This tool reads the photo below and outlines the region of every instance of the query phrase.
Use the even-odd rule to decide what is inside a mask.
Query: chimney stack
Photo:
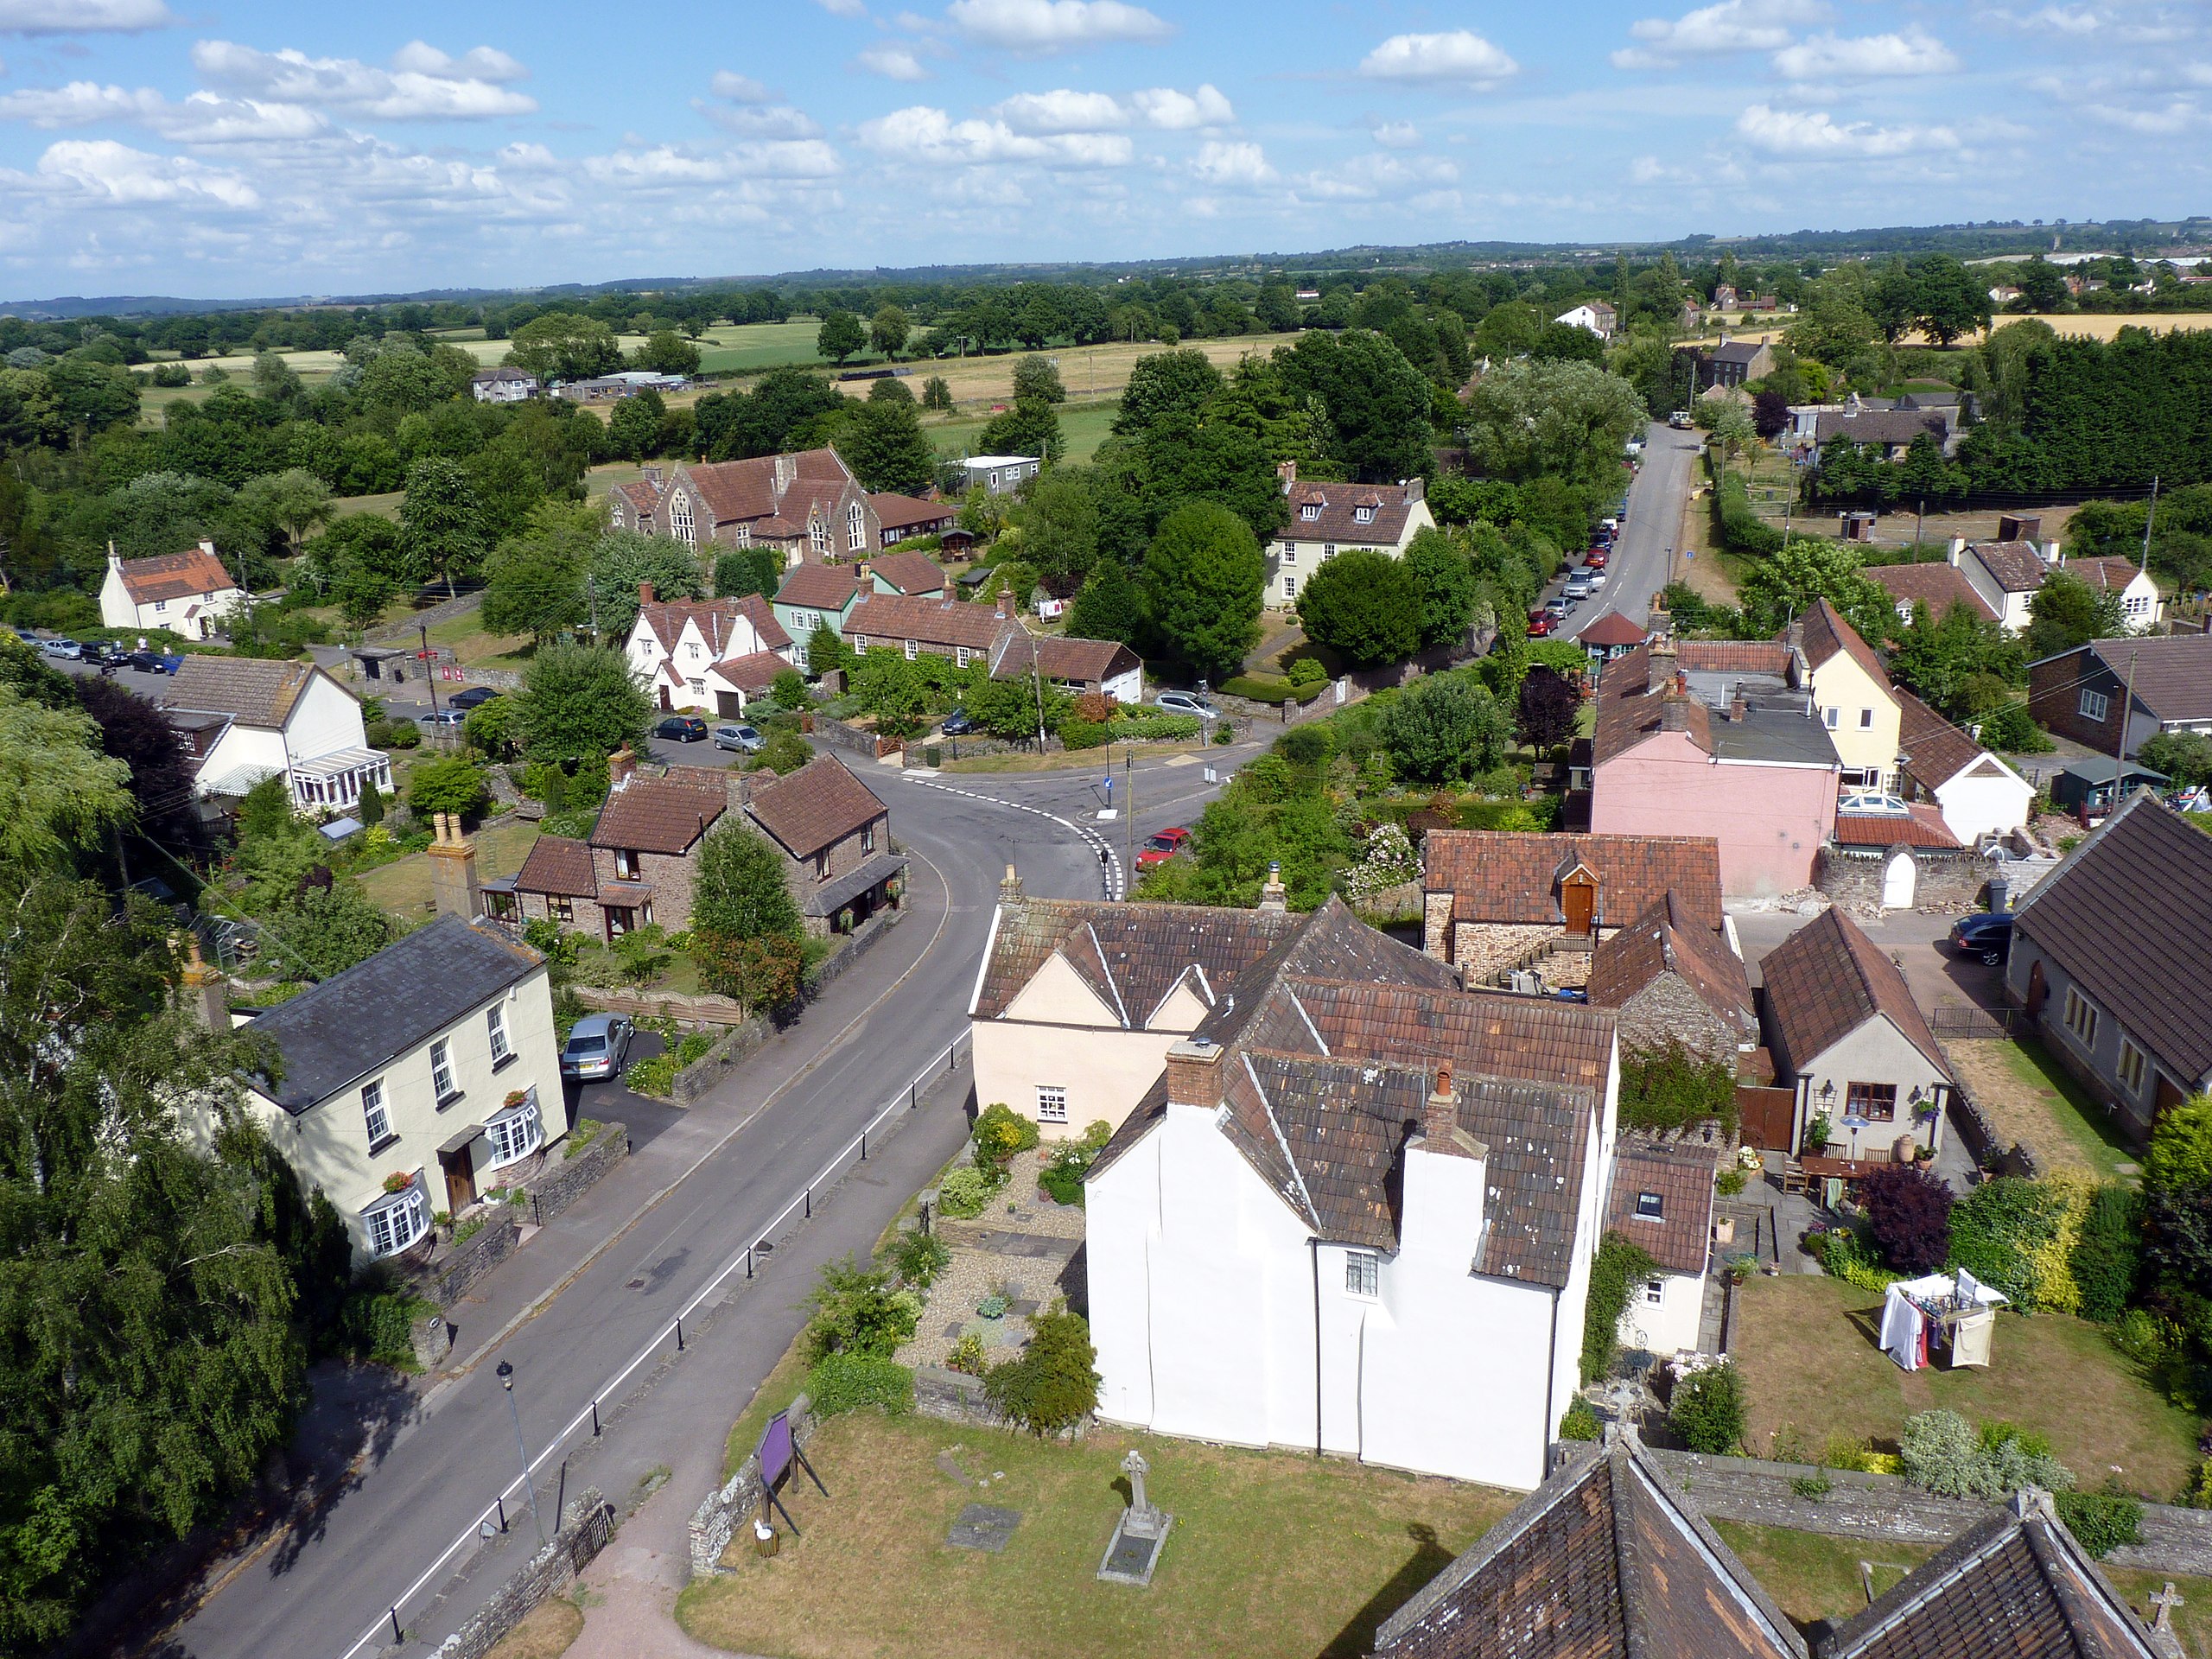
[[[1294,459],[1279,462],[1276,471],[1284,495],[1287,495],[1297,480],[1297,463]]]
[[[1000,887],[1000,904],[1008,906],[1020,906],[1024,901],[1024,892],[1021,880],[1014,863],[1008,861]]]
[[[187,932],[185,938],[187,958],[181,977],[181,993],[187,1007],[196,1023],[215,1034],[228,1034],[232,1027],[227,1003],[226,982],[222,973],[205,961],[197,933]]]
[[[1459,1124],[1452,1063],[1447,1058],[1439,1063],[1433,1090],[1426,1102],[1422,1129],[1426,1149],[1430,1154],[1482,1160],[1487,1159],[1487,1146],[1467,1133]]]
[[[1670,636],[1662,635],[1647,648],[1647,693],[1670,691],[1676,681],[1676,652]]]
[[[1730,721],[1740,722],[1747,717],[1747,705],[1739,688],[1732,697],[1728,706],[1727,716]]]
[[[652,582],[641,581],[639,584],[639,598],[641,606],[656,603],[656,590]]]
[[[1174,1043],[1167,1052],[1166,1064],[1167,1103],[1211,1109],[1220,1104],[1224,1095],[1218,1066],[1224,1051],[1218,1044],[1203,1039],[1185,1039]]]
[[[2037,541],[2040,535],[2041,514],[2000,514],[1999,520],[1997,539],[2000,541]]]
[[[626,745],[609,755],[607,762],[610,791],[624,787],[634,771],[637,760],[634,752]]]
[[[1963,536],[1955,535],[1949,540],[1947,561],[1954,568],[1961,566],[1967,542]]]
[[[1262,912],[1287,912],[1286,887],[1280,877],[1280,862],[1271,860],[1267,878],[1257,908]]]
[[[1687,730],[1690,702],[1686,675],[1676,674],[1673,682],[1662,690],[1661,729],[1672,733]]]
[[[1006,587],[1001,585],[995,597],[996,613],[1001,620],[1010,620],[1009,601],[1011,596]]]
[[[459,814],[434,813],[434,842],[426,850],[429,863],[433,903],[438,914],[456,916],[465,922],[474,922],[480,912],[480,893],[474,844],[462,832]]]

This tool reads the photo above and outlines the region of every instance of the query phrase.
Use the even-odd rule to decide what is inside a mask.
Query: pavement
[[[537,1467],[539,1504],[549,1518],[587,1482],[637,1513],[596,1569],[613,1579],[607,1606],[658,1611],[686,1564],[682,1523],[718,1475],[726,1431],[804,1323],[801,1302],[821,1262],[866,1249],[965,1138],[967,1088],[942,1057],[966,1029],[965,1002],[1005,865],[1015,861],[1033,894],[1098,897],[1118,874],[1097,856],[1107,834],[1121,842],[1193,817],[1206,800],[1253,745],[1137,766],[1135,820],[1098,820],[1103,771],[915,779],[888,766],[858,770],[891,807],[893,832],[913,856],[908,915],[859,963],[719,1090],[687,1109],[633,1097],[612,1081],[578,1090],[580,1113],[631,1124],[632,1154],[453,1309],[455,1349],[442,1369],[362,1415],[326,1405],[312,1420],[337,1440],[347,1473],[329,1497],[258,1554],[232,1563],[156,1649],[167,1658],[372,1654],[391,1641],[388,1611],[398,1602],[404,1655],[429,1653],[514,1570],[518,1537],[532,1544],[508,1398]],[[681,1353],[667,1337],[674,1314],[700,1295],[906,1081],[930,1069],[939,1080],[842,1180],[816,1190],[812,1218],[687,1318]],[[472,1534],[503,1489],[511,1529],[478,1551]],[[596,1398],[602,1432],[538,1456]],[[630,1632],[598,1652],[684,1652]],[[512,1397],[492,1373],[495,1358],[516,1368]],[[640,1354],[651,1355],[615,1389],[607,1384]]]
[[[1642,461],[1629,490],[1630,509],[1607,562],[1607,585],[1580,605],[1554,637],[1573,639],[1599,616],[1617,611],[1641,627],[1655,598],[1669,581],[1676,537],[1700,445],[1700,434],[1676,430],[1656,421],[1647,429]],[[1562,584],[1554,584],[1544,592],[1547,598]]]

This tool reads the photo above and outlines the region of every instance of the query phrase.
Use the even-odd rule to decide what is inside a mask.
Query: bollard
[[[505,1534],[507,1529],[507,1522],[504,1510],[504,1494],[500,1493],[496,1499],[499,1532]]]
[[[395,1605],[389,1610],[389,1616],[393,1628],[395,1643],[404,1642],[404,1633]]]
[[[599,1402],[595,1398],[592,1402],[592,1433],[594,1439],[601,1435],[601,1427],[599,1414]]]
[[[864,1128],[860,1138],[859,1161],[863,1162],[868,1160],[867,1141],[867,1132]]]
[[[682,1317],[679,1313],[675,1323],[675,1332],[677,1344],[679,1352],[683,1351],[685,1346],[682,1322]]]

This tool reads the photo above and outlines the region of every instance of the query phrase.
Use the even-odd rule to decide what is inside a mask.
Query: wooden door
[[[1764,1149],[1792,1152],[1796,1092],[1792,1088],[1738,1084],[1735,1093],[1739,1121],[1739,1135],[1745,1144]]]
[[[448,1197],[448,1214],[457,1217],[475,1203],[477,1195],[474,1187],[473,1141],[455,1153],[440,1152],[440,1160],[445,1178]]]
[[[2038,960],[2032,964],[2024,1001],[2026,1012],[2031,1022],[2038,1020],[2048,995],[2049,988],[2042,962]]]
[[[1579,874],[1568,878],[1562,887],[1562,906],[1565,917],[1565,931],[1571,935],[1585,938],[1591,933],[1595,906],[1595,884],[1586,878]]]

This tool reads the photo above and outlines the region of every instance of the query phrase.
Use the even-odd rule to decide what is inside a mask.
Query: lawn
[[[562,1596],[541,1603],[523,1618],[510,1633],[491,1649],[486,1659],[556,1659],[572,1645],[582,1630],[583,1617],[576,1603]]]
[[[1516,1500],[1504,1492],[1290,1453],[1238,1451],[1098,1428],[1072,1446],[977,1427],[861,1413],[832,1420],[809,1449],[833,1499],[806,1488],[790,1501],[804,1535],[770,1561],[734,1552],[728,1577],[694,1582],[678,1600],[677,1618],[694,1637],[739,1652],[804,1659],[850,1659],[893,1654],[915,1659],[1038,1659],[1119,1652],[1192,1659],[1224,1653],[1300,1659],[1365,1655],[1377,1624],[1503,1516]],[[1123,1498],[1120,1459],[1138,1443],[1152,1465],[1147,1490],[1177,1520],[1149,1591],[1098,1582],[1094,1576]],[[948,1528],[969,1501],[1020,1510],[1022,1519],[1002,1554],[951,1551],[944,1542]],[[947,1452],[966,1471],[959,1480],[936,1466]]]
[[[1120,409],[1119,399],[1061,404],[1058,413],[1067,447],[1065,460],[1072,463],[1088,463],[1109,433],[1111,423]],[[957,416],[927,425],[926,430],[940,455],[949,459],[979,451],[981,434],[994,416],[986,413],[972,416]]]
[[[2036,1038],[1980,1039],[1954,1042],[1945,1049],[1955,1067],[2006,1144],[2024,1141],[2047,1166],[2081,1170],[2101,1179],[2133,1182],[2140,1173],[2133,1154],[2108,1114],[2096,1105]]]
[[[1775,1450],[1774,1436],[1792,1431],[1808,1455],[1817,1456],[1828,1434],[1840,1433],[1893,1451],[1907,1415],[1940,1407],[1973,1421],[2004,1420],[2046,1435],[2057,1456],[2085,1486],[2096,1486],[2115,1470],[2127,1489],[2164,1503],[2181,1489],[2195,1465],[2196,1421],[2145,1385],[2100,1327],[2063,1315],[1999,1315],[1991,1368],[1981,1371],[1925,1369],[1908,1376],[1876,1347],[1881,1298],[1826,1276],[1752,1277],[1743,1287],[1737,1357],[1749,1396],[1751,1445],[1763,1454]]]
[[[750,373],[787,365],[824,365],[826,361],[815,351],[820,321],[810,317],[779,322],[722,325],[711,329],[697,341],[701,350],[701,373],[706,375]]]
[[[416,853],[363,873],[355,878],[366,897],[379,908],[412,923],[426,915],[432,896],[428,855]],[[516,822],[480,830],[474,834],[479,878],[495,878],[516,874],[539,833],[537,824]]]
[[[1852,1539],[1715,1520],[1713,1529],[1750,1570],[1772,1599],[1801,1630],[1819,1621],[1842,1622],[1867,1605],[1859,1563],[1866,1560],[1872,1567],[1875,1594],[1883,1594],[1936,1552],[1933,1546]]]
[[[528,658],[524,653],[531,643],[526,636],[504,636],[489,633],[483,628],[480,608],[474,607],[429,626],[429,643],[454,650],[456,661],[464,665],[492,666],[518,671],[527,665]]]

